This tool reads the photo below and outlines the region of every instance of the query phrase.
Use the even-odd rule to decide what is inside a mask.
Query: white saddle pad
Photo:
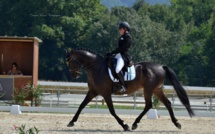
[[[136,75],[136,73],[134,65],[130,66],[132,67],[128,67],[128,72],[125,72],[124,79],[126,81],[130,81],[135,79]],[[119,82],[119,80],[114,78],[113,76],[110,68],[108,68],[109,75],[112,81],[115,82]]]

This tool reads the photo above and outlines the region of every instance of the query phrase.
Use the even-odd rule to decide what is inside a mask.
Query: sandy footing
[[[161,116],[158,120],[151,119],[147,119],[144,117],[138,125],[138,127],[136,130],[128,132],[124,132],[122,128],[112,116],[108,114],[81,114],[79,120],[75,124],[75,126],[70,128],[66,127],[68,123],[72,118],[74,114],[59,114],[37,113],[24,113],[20,115],[12,115],[7,112],[0,112],[0,134],[6,134],[17,133],[13,129],[14,125],[18,127],[25,124],[26,126],[26,130],[30,128],[35,126],[40,130],[40,134],[99,134],[104,134],[102,133],[111,134],[124,134],[122,133],[131,134],[173,134],[215,134],[215,118],[210,118],[196,117],[192,118],[186,117],[176,117],[181,124],[183,129],[180,130],[174,126],[169,116]],[[118,115],[127,124],[131,127],[132,123],[133,123],[137,116],[133,115]]]

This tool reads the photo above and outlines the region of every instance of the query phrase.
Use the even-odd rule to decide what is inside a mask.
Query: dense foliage
[[[147,3],[143,0],[139,0],[130,7],[113,7],[111,10],[101,4],[101,0],[40,0],[27,2],[24,0],[0,0],[0,35],[17,36],[36,36],[42,39],[43,43],[40,47],[39,78],[46,80],[71,81],[65,61],[65,57],[63,48],[67,48],[71,49],[75,47],[81,46],[89,48],[103,54],[113,49],[117,46],[117,40],[119,36],[117,26],[120,21],[125,20],[129,22],[132,27],[131,33],[133,38],[132,54],[134,58],[135,62],[144,61],[148,61],[157,62],[169,66],[175,70],[183,84],[199,86],[214,86],[215,80],[215,43],[215,0],[171,0],[169,4],[163,5],[157,4],[153,5]],[[86,81],[86,76],[84,75],[77,81]]]
[[[115,7],[118,6],[132,7],[137,0],[101,0],[101,3],[109,8]],[[165,4],[169,5],[170,4],[170,0],[145,0],[145,2],[146,2],[153,5],[154,4]]]

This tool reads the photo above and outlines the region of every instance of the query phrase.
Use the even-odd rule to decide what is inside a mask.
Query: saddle
[[[134,64],[131,60],[131,62],[128,63],[130,64],[126,64],[122,69],[123,70],[121,70],[124,76],[124,81],[129,81],[133,80],[136,76],[135,67],[134,68]],[[109,57],[111,58],[108,58],[108,69],[109,75],[113,82],[118,82],[118,77],[115,71],[116,66],[117,62],[117,59],[113,57]]]

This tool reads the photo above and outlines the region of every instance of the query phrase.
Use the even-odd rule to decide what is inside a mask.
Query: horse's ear
[[[66,55],[67,58],[70,57],[70,54],[67,48],[64,48]]]

